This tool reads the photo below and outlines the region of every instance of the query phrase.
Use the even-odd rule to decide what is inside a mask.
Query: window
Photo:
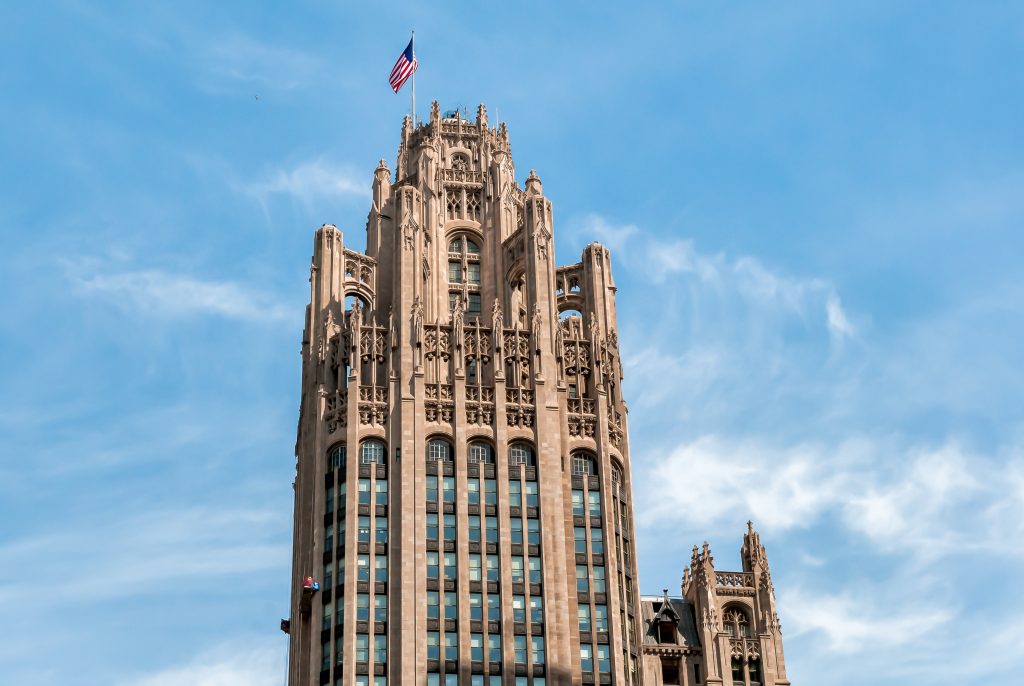
[[[527,664],[527,641],[525,636],[518,635],[514,637],[514,662],[521,664]]]
[[[386,583],[388,579],[388,560],[387,556],[379,555],[374,557],[374,580],[378,583]]]
[[[426,498],[427,502],[438,503],[438,480],[436,476],[428,475],[426,479]]]
[[[328,670],[330,667],[330,647],[331,647],[329,642],[324,642],[326,643],[322,643],[322,657],[321,670],[324,671]]]
[[[458,659],[458,637],[457,633],[450,632],[445,634],[444,640],[445,646],[445,659],[448,660],[454,661]],[[450,675],[454,677],[456,675]]]
[[[539,505],[538,483],[534,481],[527,481],[525,484],[526,506],[532,508],[537,508]]]
[[[474,241],[467,238],[466,241],[466,250],[467,254],[474,255],[480,255],[480,249],[478,245]]]
[[[475,292],[470,292],[468,295],[468,299],[467,314],[479,316],[481,312],[481,297],[479,293]]]
[[[604,555],[603,534],[603,530],[600,528],[590,528],[591,538],[591,546],[592,554],[597,555]]]
[[[427,513],[426,518],[426,539],[432,541],[437,541],[439,533],[438,516],[436,513]]]
[[[374,636],[374,661],[377,663],[387,663],[387,636],[382,634]]]
[[[572,512],[574,516],[583,516],[585,513],[584,500],[585,502],[584,493],[582,490],[572,490]]]
[[[328,525],[325,527],[324,540],[324,550],[329,551],[333,549],[334,545],[334,529],[333,525]]]
[[[484,479],[484,501],[485,505],[496,505],[497,501],[497,487],[495,479]]]
[[[442,498],[444,503],[455,503],[455,477],[444,477],[441,479],[442,493]]]
[[[500,634],[488,634],[488,660],[492,662],[501,662],[501,638]],[[500,677],[498,677],[500,683]]]
[[[361,449],[361,464],[385,464],[385,450],[384,443],[378,440],[368,440],[363,442]]]
[[[600,491],[590,491],[587,493],[588,499],[588,512],[591,517],[600,517],[601,513],[601,508]]]
[[[357,634],[356,636],[355,657],[357,662],[369,662],[369,635],[365,634]]]
[[[526,520],[527,524],[527,543],[530,545],[540,545],[540,520],[536,518],[529,518]]]
[[[334,490],[333,486],[326,489],[326,494],[325,498],[326,502],[326,506],[325,510],[327,514],[333,513],[334,509]]]
[[[457,558],[455,553],[444,553],[444,571],[446,579],[457,579]]]
[[[361,504],[370,504],[371,500],[371,484],[370,479],[359,479],[358,484],[358,502]]]
[[[593,672],[593,647],[589,644],[581,644],[580,648],[581,664],[581,670],[585,672]]]
[[[576,554],[587,554],[587,549],[586,531],[585,527],[574,527],[574,548]]]
[[[604,633],[608,632],[608,613],[606,605],[596,605],[594,608],[594,627],[595,631]]]
[[[480,502],[480,483],[478,479],[470,478],[467,482],[467,503],[474,505],[478,505]]]
[[[462,242],[462,238],[458,237],[449,242],[449,253],[463,253]]]
[[[476,262],[470,262],[468,265],[468,283],[475,285],[480,285],[480,264]]]
[[[529,579],[530,583],[542,583],[542,576],[541,557],[532,556],[528,558]]]
[[[323,581],[323,587],[326,589],[333,587],[333,564],[329,562],[324,564]]]
[[[379,622],[387,622],[387,596],[382,594],[374,595],[374,621]]]
[[[370,518],[367,516],[360,516],[358,519],[358,542],[370,542]]]
[[[470,593],[469,597],[470,619],[474,621],[481,621],[483,618],[483,596],[479,593]]]
[[[577,592],[589,592],[589,578],[588,567],[585,565],[576,565]]]
[[[523,544],[523,520],[517,516],[510,519],[510,536],[512,544]]]
[[[457,593],[453,592],[446,592],[444,595],[444,618],[447,620],[456,620],[458,616]]]
[[[328,605],[323,606],[323,610],[321,626],[321,631],[327,630],[331,627],[332,619],[332,606],[328,604]]]
[[[445,440],[438,438],[433,438],[428,443],[428,452],[427,457],[428,461],[442,461],[446,462],[452,460],[450,444]]]
[[[439,632],[427,631],[427,658],[435,660],[440,659],[440,636]]]
[[[596,650],[598,669],[599,673],[608,673],[611,671],[610,662],[610,650],[608,645],[597,645]]]
[[[388,526],[387,519],[381,516],[375,517],[375,542],[380,543],[386,543],[388,539]]]
[[[511,580],[514,582],[521,582],[525,580],[524,569],[524,560],[522,556],[512,556],[510,561],[511,565]]]
[[[578,390],[578,383],[568,383],[568,399],[576,399],[579,397]]]
[[[456,538],[456,516],[453,514],[445,514],[443,517],[444,528],[443,529],[443,538],[447,541],[454,541]]]
[[[482,558],[480,554],[469,554],[469,577],[470,581],[482,581]]]
[[[426,555],[427,559],[427,579],[439,579],[439,553],[434,551],[428,551]]]
[[[433,591],[427,591],[427,617],[430,619],[440,619],[440,596],[439,592]]]
[[[526,621],[526,604],[524,595],[512,595],[513,621],[518,623],[522,623]]]
[[[493,463],[493,452],[488,444],[480,442],[475,442],[470,444],[469,449],[469,463]]]
[[[521,507],[522,503],[522,495],[521,490],[522,486],[521,482],[517,480],[514,480],[509,482],[509,507]]]
[[[578,452],[573,454],[572,459],[572,473],[575,475],[595,475],[597,472],[595,463],[592,457],[585,453]]]
[[[594,593],[606,593],[605,576],[605,568],[602,566],[595,566],[593,569],[593,589]],[[632,602],[630,599],[630,605]]]
[[[462,283],[462,261],[452,260],[449,263],[449,283]]]
[[[484,656],[484,637],[482,633],[474,633],[470,635],[470,652],[471,660],[476,661],[482,661]],[[482,685],[482,676],[480,682]]]
[[[544,639],[542,636],[531,636],[531,657],[534,664],[542,664],[545,662]]]
[[[488,621],[493,621],[491,622],[499,621],[501,617],[500,596],[496,592],[488,595],[487,599],[488,615]]]
[[[518,443],[510,446],[508,462],[509,466],[516,465],[533,466],[533,452],[531,448],[523,443]]]
[[[750,682],[752,684],[758,684],[762,682],[760,666],[759,660],[753,659],[748,662],[748,670]]]
[[[492,582],[496,582],[500,581],[499,555],[493,554],[489,554],[486,559],[487,581]]]
[[[742,664],[741,658],[733,657],[731,661],[731,667],[732,679],[734,684],[744,684],[744,678]]]
[[[328,471],[343,470],[346,465],[346,445],[339,445],[332,449],[329,456],[328,463]]]
[[[386,506],[388,502],[388,485],[386,480],[378,479],[375,483],[375,504],[379,506]]]
[[[579,632],[591,632],[591,609],[589,605],[583,604],[578,605],[578,612]]]
[[[357,555],[357,580],[364,581],[369,581],[370,573],[370,564],[368,555]]]
[[[530,623],[539,624],[543,623],[543,601],[542,596],[531,596],[530,601]]]
[[[723,627],[726,633],[734,637],[750,637],[751,633],[749,621],[746,612],[735,606],[726,610],[723,617]]]

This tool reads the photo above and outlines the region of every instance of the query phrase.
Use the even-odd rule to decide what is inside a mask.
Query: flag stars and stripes
[[[410,40],[409,44],[399,57],[394,66],[389,78],[389,83],[394,92],[398,93],[401,88],[417,69],[418,63],[414,53],[413,40]]]

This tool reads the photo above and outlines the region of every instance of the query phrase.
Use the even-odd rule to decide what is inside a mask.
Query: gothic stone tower
[[[302,394],[298,429],[290,635],[289,685],[554,686],[573,684],[639,684],[640,648],[626,410],[621,396],[614,285],[607,248],[591,243],[576,264],[555,266],[551,203],[533,171],[522,189],[516,182],[506,126],[490,127],[482,105],[474,122],[442,114],[435,102],[428,123],[404,122],[394,176],[382,160],[374,175],[364,254],[345,247],[341,231],[326,224],[315,235],[303,347]]]
[[[643,668],[646,686],[707,684],[711,686],[788,686],[779,620],[766,552],[750,521],[741,551],[742,572],[717,571],[707,542],[701,550],[694,546],[690,566],[684,570],[681,597],[670,597],[666,589],[661,597],[643,597],[641,603],[644,631],[643,640]]]

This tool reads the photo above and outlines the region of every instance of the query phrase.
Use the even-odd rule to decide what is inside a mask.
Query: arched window
[[[363,442],[361,447],[360,464],[378,464],[382,465],[386,464],[385,455],[385,447],[383,442],[375,439],[371,439]]]
[[[525,466],[535,466],[533,449],[529,445],[522,443],[514,443],[509,448],[508,462],[509,466],[514,466],[518,465]]]
[[[494,461],[493,456],[493,452],[489,444],[480,441],[476,441],[469,444],[469,463],[479,463],[492,464]]]
[[[572,454],[572,473],[575,475],[586,475],[590,476],[598,474],[595,460],[588,453],[582,452],[577,452]]]
[[[726,610],[723,617],[723,625],[724,631],[733,637],[751,637],[751,629],[747,613],[742,609],[734,606]]]
[[[481,304],[480,287],[481,281],[480,248],[472,238],[459,236],[449,242],[449,256],[448,269],[450,310],[454,310],[456,303],[465,308],[468,316],[479,316],[481,312]]]
[[[328,457],[327,471],[329,472],[337,470],[340,471],[344,471],[346,464],[346,444],[340,444],[332,449]]]
[[[449,442],[441,438],[433,438],[428,441],[427,461],[445,462],[452,461],[452,450]]]

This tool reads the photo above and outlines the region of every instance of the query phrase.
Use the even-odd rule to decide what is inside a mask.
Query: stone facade
[[[663,683],[645,673],[650,656],[637,588],[626,408],[623,400],[610,253],[603,245],[588,244],[578,263],[557,267],[554,254],[552,204],[532,170],[522,189],[516,181],[506,126],[490,127],[482,105],[474,121],[442,114],[435,101],[428,122],[416,126],[406,117],[394,175],[382,159],[374,174],[365,253],[347,249],[341,231],[327,224],[316,231],[310,278],[311,292],[302,345],[302,393],[298,427],[291,616],[283,626],[290,634],[289,684],[532,686]],[[694,589],[693,609],[713,602]],[[703,646],[717,639],[705,633],[696,638]]]
[[[694,546],[690,565],[684,571],[680,597],[670,597],[666,588],[661,597],[641,597],[643,670],[645,686],[681,685],[694,686],[698,684],[740,686],[787,686],[781,631],[767,557],[759,536],[749,521],[741,552],[742,572],[717,571],[707,542],[701,550]]]

